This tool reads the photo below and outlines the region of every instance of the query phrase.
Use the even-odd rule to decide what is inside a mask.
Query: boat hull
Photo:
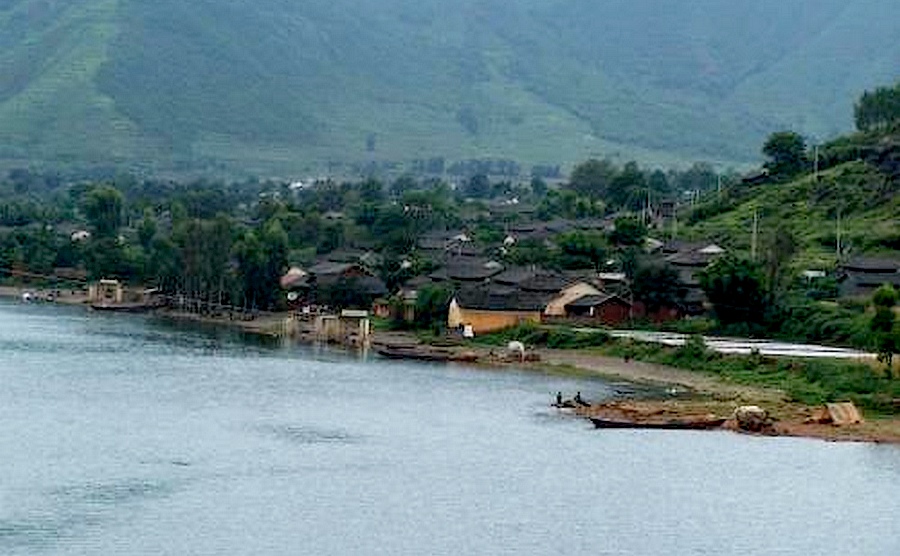
[[[593,417],[588,417],[596,428],[611,428],[615,429],[630,428],[677,430],[706,430],[720,427],[725,423],[726,419],[722,418],[708,419],[674,419],[662,421],[647,421],[609,418]]]

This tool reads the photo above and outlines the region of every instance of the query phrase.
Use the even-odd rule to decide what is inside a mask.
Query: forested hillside
[[[826,146],[820,152],[820,173],[811,172],[813,152],[801,174],[785,181],[771,180],[756,185],[736,184],[719,193],[709,192],[705,201],[687,212],[687,220],[680,230],[681,237],[714,239],[734,249],[750,253],[754,215],[757,219],[759,251],[767,250],[776,232],[788,232],[796,243],[794,263],[797,268],[830,268],[838,260],[863,255],[897,258],[900,246],[900,135],[872,136],[858,134],[841,138]],[[843,162],[835,153],[852,152],[854,160]]]
[[[509,159],[523,164],[567,164],[596,155],[668,164],[702,159],[732,163],[754,160],[762,139],[774,129],[792,128],[814,138],[826,138],[853,127],[847,108],[860,90],[895,80],[900,66],[900,4],[892,0],[758,0],[753,2],[650,0],[534,0],[515,2],[496,0],[385,0],[358,2],[343,0],[213,0],[140,2],[136,0],[0,0],[0,157],[6,165],[66,164],[80,166],[124,164],[152,169],[227,169],[261,173],[318,171],[334,163],[482,158]]]

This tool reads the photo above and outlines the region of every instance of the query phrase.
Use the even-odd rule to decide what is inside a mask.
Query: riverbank
[[[900,444],[900,418],[871,415],[861,423],[838,425],[816,422],[817,416],[823,407],[797,402],[783,391],[777,388],[735,383],[721,376],[626,358],[604,355],[591,350],[541,348],[534,350],[534,361],[525,361],[497,355],[497,350],[482,346],[462,345],[454,348],[440,347],[478,356],[477,364],[492,367],[504,367],[598,378],[654,387],[646,391],[658,393],[648,398],[644,396],[638,402],[644,414],[656,416],[663,414],[675,420],[710,414],[729,419],[737,407],[751,405],[763,407],[772,419],[772,426],[762,434],[814,438],[830,441],[850,441]],[[411,334],[391,332],[389,341],[415,343],[419,341]],[[593,410],[601,410],[604,404],[600,403],[578,409],[574,414],[584,417],[590,416]],[[730,422],[725,427],[736,432],[746,433]]]
[[[900,443],[900,417],[870,416],[861,423],[841,426],[813,422],[820,407],[795,402],[781,389],[733,383],[717,375],[617,357],[607,356],[583,350],[564,350],[540,349],[541,365],[573,369],[580,373],[589,372],[606,378],[660,386],[668,395],[640,401],[647,413],[665,413],[675,419],[704,414],[712,414],[729,418],[738,406],[756,405],[765,409],[775,421],[768,435],[806,437],[832,441],[850,441]],[[590,410],[580,411],[587,416]]]
[[[893,417],[871,417],[861,424],[837,426],[809,422],[818,408],[792,400],[781,389],[735,383],[718,375],[597,353],[593,350],[540,348],[533,351],[538,360],[526,361],[502,355],[503,350],[487,346],[466,344],[433,346],[423,343],[411,332],[375,330],[373,334],[373,346],[394,345],[420,346],[424,349],[436,348],[444,352],[464,354],[468,360],[474,355],[475,364],[495,368],[512,367],[543,372],[560,373],[656,386],[653,391],[666,393],[657,398],[641,400],[654,411],[661,411],[676,417],[710,413],[727,417],[740,405],[757,405],[765,408],[775,420],[771,434],[817,438],[828,440],[900,443],[900,419]],[[286,313],[261,313],[250,318],[240,315],[209,316],[165,309],[154,311],[155,316],[179,321],[231,327],[247,333],[274,336],[285,335],[285,323],[290,315]],[[70,290],[54,291],[53,302],[87,307],[87,298],[83,293]],[[310,322],[300,321],[289,336],[299,341],[312,342],[315,338]],[[28,288],[0,287],[0,296],[20,299],[27,290],[42,298],[51,290],[40,291]]]

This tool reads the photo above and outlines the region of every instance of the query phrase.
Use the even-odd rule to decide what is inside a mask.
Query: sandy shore
[[[646,410],[663,412],[674,417],[711,413],[723,417],[730,417],[736,407],[743,405],[756,405],[765,408],[776,421],[769,434],[816,438],[833,441],[855,441],[900,443],[900,418],[868,419],[859,424],[838,426],[808,422],[817,408],[793,402],[780,390],[735,384],[711,375],[653,364],[608,357],[577,350],[540,350],[542,358],[540,365],[563,366],[595,373],[600,376],[632,382],[653,384],[687,390],[694,394],[679,399],[642,400]]]

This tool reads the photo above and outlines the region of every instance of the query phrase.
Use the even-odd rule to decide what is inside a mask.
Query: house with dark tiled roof
[[[477,257],[454,257],[446,259],[444,267],[428,275],[434,282],[457,283],[481,283],[498,274],[504,270],[504,266],[499,262],[489,259]]]
[[[526,322],[540,323],[544,309],[551,296],[535,292],[524,292],[518,288],[493,284],[483,284],[459,289],[451,300],[448,313],[448,328],[470,327],[475,334],[490,332],[510,327]]]
[[[564,319],[566,315],[566,305],[582,297],[604,295],[599,282],[583,273],[563,273],[535,267],[511,267],[479,283],[471,282],[462,286],[451,303],[448,323],[452,328],[460,325],[471,326],[476,334],[516,325],[524,321],[539,322],[545,319]]]
[[[632,304],[628,301],[616,295],[607,293],[581,296],[565,305],[566,317],[590,321],[609,326],[617,326],[629,320],[631,316]]]
[[[711,241],[701,241],[689,242],[673,240],[664,245],[661,250],[665,260],[677,271],[680,281],[687,287],[687,299],[691,300],[683,308],[686,314],[701,314],[706,300],[705,292],[701,289],[698,274],[708,267],[712,262],[726,253],[725,249]]]
[[[344,280],[359,292],[373,298],[387,294],[388,292],[384,282],[363,265],[357,263],[322,261],[308,269],[311,284],[313,288],[331,287]]]
[[[868,257],[855,257],[839,266],[837,274],[839,285],[839,293],[841,297],[848,297],[859,298],[871,296],[877,288],[884,284],[892,284],[896,289],[900,289],[900,259]]]

